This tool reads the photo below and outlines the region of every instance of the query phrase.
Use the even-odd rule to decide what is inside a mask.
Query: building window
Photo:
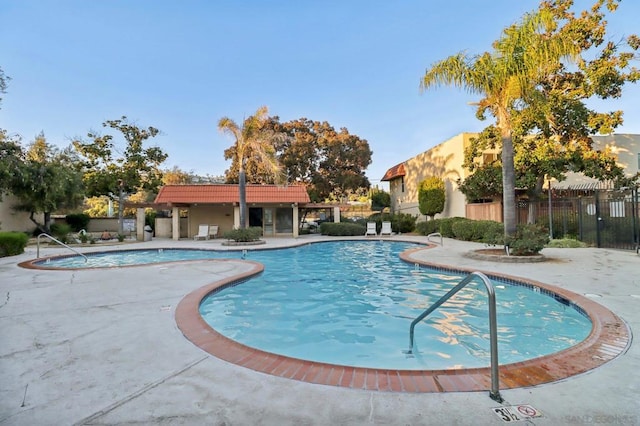
[[[401,180],[401,192],[404,193],[405,189],[404,175],[403,177],[402,175]]]

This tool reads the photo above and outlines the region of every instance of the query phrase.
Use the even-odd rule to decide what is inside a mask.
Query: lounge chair
[[[372,235],[377,236],[376,223],[374,222],[368,222],[367,225],[367,229],[365,235],[365,236]]]
[[[391,222],[387,221],[383,221],[385,222],[382,222],[382,227],[380,233],[381,237],[383,235],[387,235],[391,236],[392,235]]]
[[[217,238],[219,230],[219,226],[217,225],[209,225],[209,229],[208,234],[209,238]]]
[[[207,240],[209,239],[209,225],[207,224],[201,224],[200,223],[198,232],[199,233],[194,236],[194,240],[204,239]]]

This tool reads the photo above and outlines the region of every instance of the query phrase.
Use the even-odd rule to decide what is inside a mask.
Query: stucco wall
[[[189,237],[192,237],[198,233],[198,228],[200,224],[218,225],[219,227],[218,235],[221,236],[226,232],[234,228],[234,215],[233,206],[229,205],[230,206],[192,206],[189,210],[189,221],[188,225],[189,233]]]
[[[395,179],[390,182],[390,190],[393,212],[412,214],[424,218],[419,212],[418,201],[418,184],[428,177],[435,176],[442,178],[445,183],[445,207],[442,213],[435,217],[465,216],[465,197],[458,189],[457,180],[466,178],[468,172],[461,167],[464,160],[464,148],[469,142],[470,138],[476,135],[472,133],[462,133],[410,159],[405,162],[404,192],[402,189],[402,179]]]
[[[625,174],[628,178],[639,172],[640,152],[640,135],[636,134],[613,134],[615,135],[597,136],[592,137],[594,142],[593,147],[596,150],[603,150],[608,148],[611,152],[617,156],[617,163],[625,169]],[[594,179],[590,178],[578,173],[567,173],[567,179],[561,182],[552,182],[553,187],[565,187],[592,184],[598,181]]]
[[[15,211],[12,207],[18,203],[17,198],[12,195],[3,194],[2,199],[0,202],[0,230],[7,232],[11,231],[18,232],[31,232],[36,228],[35,224],[29,219],[29,213],[27,212]],[[43,223],[43,214],[37,214],[33,216],[39,223]]]

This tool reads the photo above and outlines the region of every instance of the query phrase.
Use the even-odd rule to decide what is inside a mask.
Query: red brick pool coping
[[[491,385],[490,368],[453,369],[449,370],[401,370],[365,368],[336,365],[292,358],[249,347],[232,340],[215,331],[204,321],[199,313],[199,307],[203,298],[215,290],[241,282],[261,273],[264,268],[260,263],[245,261],[253,264],[253,268],[248,272],[204,286],[186,295],[176,307],[175,316],[177,325],[186,338],[206,352],[225,361],[260,372],[284,378],[319,384],[366,390],[421,393],[489,390]],[[564,289],[528,279],[492,272],[480,271],[489,276],[538,288],[564,297],[588,315],[592,323],[592,331],[586,339],[573,347],[553,354],[529,360],[499,366],[500,389],[506,389],[535,386],[560,380],[589,371],[610,361],[626,351],[631,342],[631,336],[627,325],[615,314],[601,305],[583,296]],[[439,269],[467,272],[479,271],[419,261],[411,257],[412,253],[426,248],[419,248],[401,253],[401,258],[405,261]]]

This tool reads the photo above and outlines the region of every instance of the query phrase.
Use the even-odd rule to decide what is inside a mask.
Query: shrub
[[[504,224],[499,222],[491,221],[481,221],[486,223],[482,226],[485,226],[481,242],[491,245],[504,245]]]
[[[547,245],[547,247],[552,248],[583,248],[588,246],[583,242],[575,239],[566,238],[562,239],[555,239],[550,241]]]
[[[458,217],[453,217],[449,218],[444,218],[436,219],[438,230],[435,232],[440,232],[443,237],[451,238],[455,238],[452,227],[454,223],[461,221],[466,221],[471,220],[466,218]]]
[[[223,237],[229,240],[233,240],[237,242],[248,242],[255,241],[259,240],[262,235],[262,227],[250,227],[248,228],[240,228],[231,230],[224,233]]]
[[[507,238],[505,242],[509,248],[511,253],[515,255],[531,255],[539,253],[549,241],[548,230],[539,225],[533,224],[519,225],[515,236]]]
[[[0,232],[0,257],[12,256],[15,255],[22,254],[27,243],[29,238],[27,234],[19,232]]]
[[[87,229],[89,221],[91,219],[89,215],[82,213],[76,214],[70,214],[66,215],[66,221],[69,226],[73,232],[78,232],[84,229],[85,230]]]
[[[400,213],[392,216],[391,220],[392,224],[392,228],[395,232],[402,233],[409,233],[414,231],[417,219],[417,216],[409,214],[404,213]]]
[[[157,212],[152,210],[145,212],[145,226],[150,226],[152,230],[155,230],[155,220],[157,216]]]
[[[422,181],[419,185],[418,191],[419,211],[423,214],[432,218],[437,214],[443,212],[445,205],[445,183],[441,178],[433,176],[434,177],[429,177]]]
[[[365,220],[356,222],[366,226],[366,222],[376,222],[377,233],[381,230],[383,221],[387,221],[391,222],[392,231],[399,233],[409,233],[414,231],[416,226],[417,216],[404,213],[393,214],[387,213],[374,213]]]
[[[455,221],[451,226],[454,237],[459,240],[466,241],[478,241],[482,238],[482,234],[480,234],[480,228],[478,225],[478,221],[468,220],[462,221]]]
[[[51,234],[61,242],[63,243],[67,243],[68,235],[71,231],[71,226],[67,224],[63,223],[53,223],[50,228]]]
[[[343,222],[337,223],[329,222],[325,222],[320,225],[320,231],[322,235],[335,236],[360,236],[364,235],[366,231],[366,227],[360,224],[354,223]]]
[[[416,224],[415,228],[415,232],[421,235],[426,235],[424,236],[437,232],[439,232],[438,224],[437,220],[429,220],[431,221],[420,222]]]

